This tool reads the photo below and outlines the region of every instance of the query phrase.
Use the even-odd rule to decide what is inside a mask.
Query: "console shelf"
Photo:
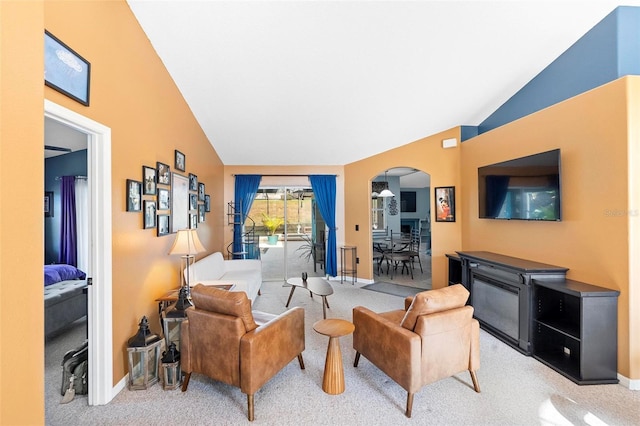
[[[461,271],[461,282],[470,291],[470,303],[474,308],[474,317],[479,321],[482,328],[526,355],[531,356],[579,385],[617,383],[617,307],[618,291],[566,279],[568,268],[546,264],[489,252],[459,252],[455,255],[447,255],[449,262],[449,285],[454,284]]]
[[[559,280],[537,280],[533,279],[532,339],[532,356],[578,384],[597,384],[618,383],[617,374],[617,303],[618,291],[608,289],[567,279]]]

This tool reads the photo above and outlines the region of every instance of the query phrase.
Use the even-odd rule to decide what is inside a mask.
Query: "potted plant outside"
[[[267,228],[269,234],[267,238],[270,245],[276,245],[278,240],[279,235],[275,234],[280,225],[284,223],[283,218],[270,216],[262,212],[262,221],[263,225]]]

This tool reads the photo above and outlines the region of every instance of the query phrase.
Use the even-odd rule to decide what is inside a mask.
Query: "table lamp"
[[[181,255],[181,267],[180,271],[181,279],[181,287],[186,287],[188,295],[190,292],[190,265],[192,264],[196,254],[207,251],[206,250],[199,239],[195,229],[184,229],[178,231],[174,242],[169,252],[170,255]],[[186,277],[184,272],[186,268]]]

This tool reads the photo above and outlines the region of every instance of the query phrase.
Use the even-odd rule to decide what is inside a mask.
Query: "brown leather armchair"
[[[277,316],[263,313],[251,312],[251,303],[245,292],[232,292],[198,284],[191,291],[194,307],[187,309],[187,319],[181,323],[181,367],[185,375],[182,391],[186,391],[192,373],[199,373],[219,381],[238,387],[247,395],[248,415],[249,422],[254,420],[254,394],[269,380],[297,356],[301,369],[305,369],[302,354],[305,347],[304,326],[304,310],[298,306]],[[259,322],[265,322],[259,325],[254,318],[254,313]]]
[[[456,374],[466,370],[470,373],[475,391],[480,392],[476,372],[479,367],[479,322],[473,318],[473,307],[465,306],[469,293],[460,283],[444,288],[422,292],[405,299],[405,309],[381,313],[376,313],[364,307],[358,306],[353,309],[353,322],[355,326],[353,337],[353,346],[356,351],[354,367],[358,366],[360,355],[363,355],[408,392],[405,415],[410,418],[414,394],[425,385]]]

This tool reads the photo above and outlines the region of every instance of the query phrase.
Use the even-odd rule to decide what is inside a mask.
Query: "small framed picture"
[[[205,212],[210,212],[210,195],[205,195],[204,206],[205,204]]]
[[[156,165],[157,173],[157,183],[160,184],[166,185],[170,185],[170,169],[169,165],[166,164],[161,162],[157,162],[157,167]]]
[[[195,229],[197,228],[198,220],[198,215],[196,214],[190,214],[190,229]]]
[[[197,194],[193,193],[191,194],[189,194],[189,210],[192,211],[197,209]]]
[[[437,187],[434,189],[435,193],[435,198],[436,222],[455,222],[455,187],[452,186],[448,187]]]
[[[205,208],[204,204],[199,204],[198,207],[198,221],[202,223],[205,221]]]
[[[146,166],[142,166],[143,180],[143,195],[155,195],[157,186],[156,185],[157,181],[156,176],[156,169],[151,167]]]
[[[177,150],[175,150],[175,169],[184,172],[186,168],[185,166],[186,162],[186,158],[184,154],[181,152]]]
[[[205,200],[205,184],[203,183],[198,183],[198,200],[202,202],[206,201]]]
[[[198,180],[197,175],[189,173],[189,190],[192,191],[198,191]]]
[[[143,200],[144,220],[144,229],[151,229],[156,228],[156,201],[150,200]]]
[[[44,195],[44,216],[47,217],[53,217],[54,215],[53,203],[54,197],[54,193],[50,191],[46,191]]]
[[[64,43],[49,32],[45,30],[44,43],[44,73],[45,85],[50,87],[84,105],[89,107],[90,79],[90,72],[91,68],[90,63]]]
[[[169,233],[169,219],[170,219],[169,215],[168,215],[160,214],[162,215],[157,215],[157,236],[161,236],[168,235]]]
[[[141,183],[142,182],[130,179],[127,179],[126,184],[127,184],[126,191],[127,202],[126,205],[126,211],[135,212],[141,211]]]
[[[158,210],[169,210],[170,208],[170,194],[168,189],[162,188],[158,188]]]

